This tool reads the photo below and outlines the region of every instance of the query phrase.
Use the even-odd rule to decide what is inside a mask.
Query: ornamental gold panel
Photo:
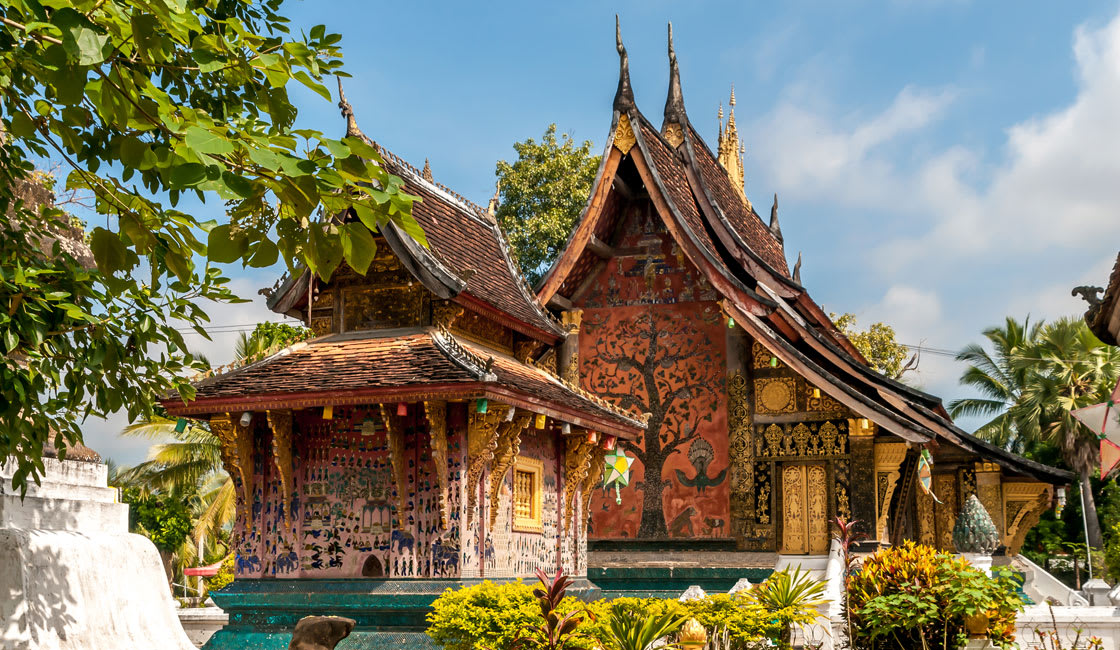
[[[829,421],[755,425],[754,451],[757,458],[772,458],[805,457],[809,458],[842,456],[849,453],[849,444],[847,432],[847,422],[843,420]]]
[[[483,473],[493,460],[497,447],[499,425],[503,422],[510,406],[490,402],[486,413],[477,412],[477,402],[472,402],[469,413],[467,439],[468,455],[467,488],[468,496],[468,524],[473,521],[475,511],[478,505],[478,493]]]
[[[411,286],[365,287],[350,287],[343,290],[343,306],[345,330],[349,331],[418,326],[422,324],[426,302],[429,298],[429,294],[420,283],[416,283]]]
[[[632,148],[636,143],[636,138],[634,132],[633,127],[627,114],[623,113],[619,119],[613,141],[614,146],[619,149],[621,153],[625,155],[629,153]]]
[[[754,443],[752,439],[750,406],[749,401],[749,384],[743,372],[735,372],[728,377],[728,410],[730,470],[729,474],[730,492],[730,510],[733,532],[740,536],[745,536],[749,534],[755,511],[753,495],[754,481]]]
[[[793,377],[763,377],[755,379],[756,412],[760,414],[777,414],[792,413],[797,411],[797,379]]]
[[[500,425],[498,431],[498,438],[490,476],[490,526],[494,526],[500,510],[500,497],[505,478],[519,453],[521,435],[528,425],[533,414],[527,411],[521,410],[515,414],[513,419]]]
[[[779,360],[777,360],[767,348],[755,340],[752,345],[752,366],[757,369],[776,368],[785,368],[784,364]]]
[[[432,458],[437,485],[441,530],[447,530],[449,517],[449,496],[448,489],[449,477],[446,402],[442,401],[424,401],[426,419],[429,425],[429,433]]]

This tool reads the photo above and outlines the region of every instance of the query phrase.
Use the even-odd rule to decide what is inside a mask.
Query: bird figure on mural
[[[726,478],[729,468],[725,468],[713,478],[707,475],[708,468],[715,457],[712,445],[699,436],[689,447],[688,458],[696,472],[694,478],[688,478],[684,471],[677,469],[675,471],[679,482],[686,487],[695,487],[698,493],[703,493],[706,488],[720,485]]]

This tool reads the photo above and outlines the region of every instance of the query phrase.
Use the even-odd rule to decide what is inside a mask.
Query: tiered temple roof
[[[199,380],[195,399],[188,403],[172,396],[163,403],[174,414],[199,415],[235,411],[434,399],[492,399],[582,427],[626,438],[638,436],[645,423],[605,401],[557,378],[555,370],[535,361],[566,337],[566,329],[545,309],[523,279],[510,254],[509,246],[491,213],[433,180],[428,164],[422,172],[367,137],[359,130],[344,94],[340,103],[347,121],[347,135],[360,137],[380,151],[387,171],[403,180],[402,190],[421,199],[413,204],[412,214],[427,235],[427,249],[390,222],[378,233],[407,272],[439,299],[446,300],[487,321],[518,332],[524,352],[513,355],[471,341],[437,323],[425,326],[336,332],[285,348],[266,358]],[[278,313],[306,319],[311,274],[306,271],[284,279],[267,294],[267,306]],[[317,279],[311,286],[313,303],[321,285]]]
[[[670,82],[662,129],[656,129],[637,107],[629,80],[628,58],[619,33],[616,42],[620,57],[620,78],[606,151],[587,207],[561,256],[543,280],[538,292],[541,302],[560,310],[576,302],[605,261],[603,251],[610,251],[610,235],[620,217],[618,193],[629,194],[644,185],[670,233],[692,263],[720,294],[725,314],[780,360],[839,402],[888,431],[912,443],[933,446],[947,444],[992,460],[1011,472],[1054,483],[1068,483],[1072,474],[1018,457],[973,436],[954,425],[940,399],[871,370],[866,361],[799,283],[790,278],[775,208],[768,227],[755,212],[742,187],[741,169],[728,169],[717,160],[690,122],[684,107],[671,30],[669,34]]]

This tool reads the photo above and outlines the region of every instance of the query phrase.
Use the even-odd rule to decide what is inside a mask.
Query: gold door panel
[[[782,470],[782,554],[802,554],[823,555],[828,553],[829,541],[828,510],[827,503],[828,496],[827,475],[824,465],[813,465],[786,464]]]

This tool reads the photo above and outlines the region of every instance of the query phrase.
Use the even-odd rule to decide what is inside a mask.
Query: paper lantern
[[[333,419],[333,405],[327,405],[323,407],[322,419],[329,420]]]
[[[1120,417],[1120,382],[1119,382],[1105,402],[1082,408],[1073,410],[1070,413],[1100,438],[1101,465],[1100,470],[1102,478],[1112,471],[1120,460]]]
[[[604,487],[614,487],[616,494],[616,504],[621,504],[620,488],[628,485],[630,480],[630,471],[635,459],[628,456],[622,451],[616,448],[609,454],[604,457]]]
[[[182,433],[186,430],[188,423],[187,419],[182,418],[178,418],[175,428],[175,433]]]
[[[396,412],[397,416],[406,416],[408,412],[408,408],[406,403],[400,402],[397,406],[397,410]]]
[[[535,418],[535,429],[544,429],[546,424],[546,420],[547,416],[543,414],[537,414]]]
[[[488,400],[484,398],[479,398],[476,402],[476,412],[482,414],[487,413],[488,407]]]
[[[770,360],[770,366],[775,369],[778,365],[778,360],[777,358],[772,356]]]

